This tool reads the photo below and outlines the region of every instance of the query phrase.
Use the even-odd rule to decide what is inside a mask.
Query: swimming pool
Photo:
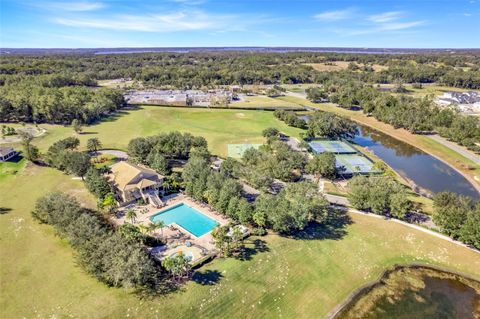
[[[181,203],[158,213],[150,217],[150,220],[154,223],[158,221],[163,221],[167,225],[175,223],[183,228],[195,236],[199,237],[209,232],[215,228],[218,224],[216,221],[210,218],[193,208],[184,203]]]

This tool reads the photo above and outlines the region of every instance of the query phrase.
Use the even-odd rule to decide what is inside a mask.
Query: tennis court
[[[228,156],[234,158],[241,158],[246,150],[250,148],[258,149],[262,144],[228,144]]]
[[[337,168],[340,167],[345,167],[341,174],[346,175],[361,174],[365,174],[378,173],[378,171],[374,169],[373,164],[369,159],[363,156],[352,154],[340,154],[336,156],[336,164]]]
[[[336,154],[353,154],[357,153],[355,149],[347,143],[342,141],[322,140],[315,140],[311,142],[310,141],[309,145],[312,149],[314,153],[318,154],[326,152],[330,152]]]

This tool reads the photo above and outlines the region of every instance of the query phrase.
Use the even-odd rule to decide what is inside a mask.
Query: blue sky
[[[122,47],[213,46],[304,46],[373,47],[421,47],[480,48],[480,0],[376,0],[349,1],[345,0],[245,0],[239,1],[193,0],[137,1],[115,0],[76,0],[66,1],[44,0],[0,0],[0,47],[15,48],[49,48]]]

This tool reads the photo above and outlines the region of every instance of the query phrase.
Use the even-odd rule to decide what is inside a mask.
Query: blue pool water
[[[219,224],[216,221],[210,218],[191,207],[183,203],[181,203],[166,210],[158,213],[150,217],[151,222],[163,221],[167,225],[173,223],[177,224],[195,236],[199,237],[209,232]]]

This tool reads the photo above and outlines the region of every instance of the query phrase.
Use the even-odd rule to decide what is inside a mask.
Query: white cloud
[[[327,11],[317,14],[314,17],[315,19],[325,21],[335,21],[348,19],[352,17],[354,12],[354,10],[350,8],[348,8],[343,10]]]
[[[228,31],[235,31],[244,30],[253,25],[274,21],[263,16],[250,16],[219,14],[215,14],[198,11],[186,10],[162,14],[136,15],[112,15],[99,18],[95,17],[86,17],[54,18],[53,22],[63,25],[72,27],[104,29],[124,31],[162,32],[192,31],[197,30],[210,30],[215,31],[219,30]]]
[[[422,20],[410,21],[405,21],[404,17],[407,13],[400,11],[390,11],[373,14],[362,13],[349,8],[349,9],[325,12],[322,13],[315,16],[317,20],[329,21],[333,23],[340,20],[350,19],[351,23],[346,27],[338,25],[332,31],[344,36],[351,36],[377,33],[394,32],[410,29],[424,24],[427,22]]]
[[[41,7],[53,10],[74,11],[74,12],[89,11],[97,10],[102,8],[106,6],[103,3],[99,2],[94,2],[83,1],[79,2],[69,2],[65,3],[61,2],[50,2],[39,4],[37,5],[40,6],[41,4]]]
[[[393,21],[398,19],[402,14],[402,12],[398,11],[389,11],[391,12],[386,12],[374,15],[369,16],[367,19],[368,20],[377,23],[383,23]]]

